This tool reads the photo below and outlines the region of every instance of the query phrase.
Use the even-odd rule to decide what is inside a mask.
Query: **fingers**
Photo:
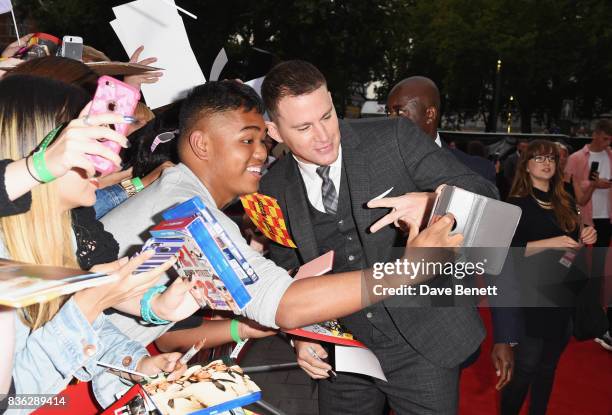
[[[331,366],[327,365],[329,368],[316,367],[302,359],[298,358],[297,362],[302,369],[313,379],[324,379],[329,378],[328,370],[331,370]],[[315,361],[320,364],[322,362]]]
[[[496,371],[496,376],[501,376],[501,360],[494,355],[492,357],[493,365]]]
[[[434,223],[429,227],[432,231],[449,233],[451,230],[455,222],[454,216],[450,212],[442,216]]]
[[[33,33],[29,33],[19,38],[19,40],[16,40],[11,43],[7,46],[5,50],[10,50],[19,47],[20,44],[25,45],[32,38],[34,34]]]
[[[151,286],[155,284],[161,275],[175,264],[177,260],[177,257],[173,257],[161,265],[151,270],[135,275],[137,277],[141,280],[141,284],[145,285],[149,284]],[[144,254],[142,254],[135,258],[138,258]],[[153,251],[147,251],[148,253]]]
[[[376,232],[384,227],[393,223],[397,220],[397,213],[395,212],[391,212],[380,219],[376,222],[370,227],[370,231],[371,233],[375,233]]]
[[[170,374],[167,378],[169,381],[173,381],[181,377],[183,373],[187,370],[188,366],[185,364],[177,363],[174,368]]]
[[[84,142],[79,145],[80,154],[84,154],[95,155],[102,157],[112,162],[117,166],[121,166],[122,161],[119,155],[106,145],[102,144],[101,142],[95,141],[89,142]]]
[[[125,148],[129,147],[127,138],[123,135],[107,127],[97,126],[99,127],[90,127],[86,129],[81,130],[85,137],[97,140],[103,140],[112,141],[120,145],[121,147]]]
[[[154,256],[155,252],[154,250],[148,250],[143,252],[136,256],[130,259],[119,271],[123,275],[129,275],[133,273],[136,269],[146,261]]]
[[[368,208],[393,208],[398,206],[401,199],[400,198],[402,197],[387,197],[383,198],[370,200],[367,204]]]
[[[164,353],[159,355],[160,359],[161,359],[159,367],[165,372],[172,372],[176,367],[181,365],[178,362],[182,356],[182,354],[178,352],[171,352],[169,353]]]
[[[411,242],[418,236],[419,232],[419,227],[414,222],[410,221],[403,221],[403,223],[407,224],[409,228],[407,243]]]
[[[497,384],[495,386],[496,390],[500,390],[504,387],[510,382],[512,375],[512,366],[511,362],[507,361],[500,361],[501,371],[501,375],[498,375],[499,377]],[[498,372],[499,374],[499,369]]]
[[[149,65],[157,61],[157,58],[153,57],[148,58],[144,59],[141,61],[136,62],[141,65]]]
[[[459,247],[462,245],[464,238],[462,234],[457,234],[450,236],[448,240],[449,244],[448,246],[451,247]]]
[[[150,77],[139,79],[139,82],[142,84],[152,84],[157,82],[162,75],[162,74],[159,75],[154,77]]]
[[[318,343],[303,341],[295,341],[295,347],[297,354],[297,361],[300,366],[312,379],[324,379],[329,377],[328,371],[332,369],[331,365],[321,360],[327,357],[327,353],[323,347]]]
[[[93,101],[89,101],[86,105],[81,111],[78,118],[83,118],[87,116],[89,114]]]
[[[140,55],[144,49],[144,46],[142,45],[138,47],[131,56],[129,60],[130,63],[134,63],[138,62]]]
[[[111,273],[118,270],[121,266],[125,265],[126,261],[122,261],[126,259],[125,257],[109,263],[99,264],[94,266],[89,270],[93,272],[106,273]]]
[[[92,126],[98,126],[108,124],[117,124],[130,123],[132,118],[125,119],[123,115],[117,113],[107,112],[109,113],[104,113],[88,115],[86,113],[84,117],[72,121],[79,126],[83,126],[87,127]]]
[[[191,285],[188,280],[184,280],[181,278],[176,278],[172,283],[168,289],[168,293],[169,292],[173,295],[182,296],[186,293],[191,289]]]
[[[26,43],[34,36],[34,33],[30,33],[21,37],[20,40],[21,42]],[[17,45],[20,43],[18,42],[12,42],[15,43]]]

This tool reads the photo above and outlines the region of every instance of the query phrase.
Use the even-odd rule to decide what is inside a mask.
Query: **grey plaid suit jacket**
[[[367,209],[366,202],[393,187],[388,196],[398,196],[408,192],[431,191],[444,183],[457,186],[490,197],[498,197],[497,189],[488,181],[466,167],[450,153],[441,149],[413,123],[402,117],[391,119],[340,120],[340,126],[343,162],[347,178],[353,214],[364,250],[368,267],[376,262],[394,260],[402,250],[391,248],[403,246],[404,238],[390,226],[373,234],[367,231],[372,224],[387,213],[388,209]],[[443,367],[455,367],[465,360],[481,343],[485,332],[476,309],[468,307],[422,308],[397,307],[397,301],[405,301],[405,298],[394,298],[370,307],[348,317],[348,321],[359,314],[373,311],[374,319],[353,318],[354,324],[378,324],[376,317],[384,306],[403,338],[418,352],[432,362]],[[289,231],[298,248],[292,249],[273,243],[270,249],[272,261],[287,269],[294,268],[319,256],[317,244],[310,218],[307,198],[297,165],[292,155],[288,155],[279,160],[263,178],[260,191],[277,199],[286,219]]]

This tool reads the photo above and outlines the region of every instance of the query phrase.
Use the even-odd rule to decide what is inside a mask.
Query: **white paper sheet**
[[[372,351],[368,349],[357,347],[350,347],[335,345],[335,371],[357,373],[377,378],[382,380],[387,381],[379,361]]]
[[[265,78],[265,76],[261,77],[250,80],[244,83],[247,85],[251,86],[258,94],[261,98],[261,90],[262,84]]]
[[[145,45],[142,57],[154,57],[158,59],[155,65],[165,69],[164,74],[156,84],[142,84],[142,92],[148,105],[154,109],[169,104],[182,97],[193,87],[205,83],[206,80],[199,66],[191,48],[182,19],[175,8],[161,0],[138,0],[116,7],[112,9],[117,18],[110,23],[129,56],[141,45]]]
[[[223,47],[219,52],[214,61],[211,70],[209,78],[210,81],[218,81],[221,73],[228,61],[228,57]]]

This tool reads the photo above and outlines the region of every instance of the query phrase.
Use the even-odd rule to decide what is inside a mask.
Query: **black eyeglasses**
[[[555,163],[557,160],[556,156],[552,155],[538,155],[531,158],[537,163],[543,163],[546,161],[548,161],[552,163]]]

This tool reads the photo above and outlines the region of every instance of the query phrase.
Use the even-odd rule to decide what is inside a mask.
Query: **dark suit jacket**
[[[508,156],[505,161],[503,165],[503,174],[509,187],[512,186],[519,158],[519,154],[515,150],[515,152]]]
[[[368,231],[369,227],[389,211],[385,209],[368,209],[365,205],[368,201],[393,187],[388,196],[397,196],[410,192],[434,190],[442,183],[454,185],[491,197],[499,197],[494,185],[467,168],[448,152],[441,149],[409,120],[400,117],[395,119],[371,119],[340,121],[343,164],[346,172],[353,215],[369,267],[377,262],[394,260],[401,255],[403,243],[400,232],[390,226],[373,234]],[[375,326],[383,323],[376,317],[388,313],[405,340],[427,359],[442,367],[453,367],[459,365],[478,347],[485,333],[476,309],[471,307],[423,308],[408,308],[399,306],[407,298],[397,297],[370,307],[358,313],[372,312],[373,317],[365,321]],[[261,192],[277,199],[286,219],[289,232],[299,248],[291,249],[272,243],[270,249],[272,259],[283,268],[293,268],[320,256],[310,218],[308,204],[297,164],[290,154],[275,164],[262,180]]]
[[[504,306],[496,306],[495,298],[491,298],[490,301],[492,320],[494,343],[515,343],[519,341],[521,335],[520,320],[520,310]],[[481,157],[469,155],[460,150],[448,147],[446,143],[442,140],[442,147],[447,149],[460,161],[467,167],[479,174],[494,184],[496,184],[496,176],[495,167],[493,163]],[[498,278],[496,283],[507,298],[518,295],[518,288],[515,284],[515,278],[514,269],[510,261],[506,266],[503,276]],[[501,285],[498,281],[502,280]]]
[[[444,145],[453,155],[467,167],[469,168],[494,184],[496,183],[496,176],[495,167],[492,162],[488,160],[481,157],[470,155],[458,149],[449,148]]]

